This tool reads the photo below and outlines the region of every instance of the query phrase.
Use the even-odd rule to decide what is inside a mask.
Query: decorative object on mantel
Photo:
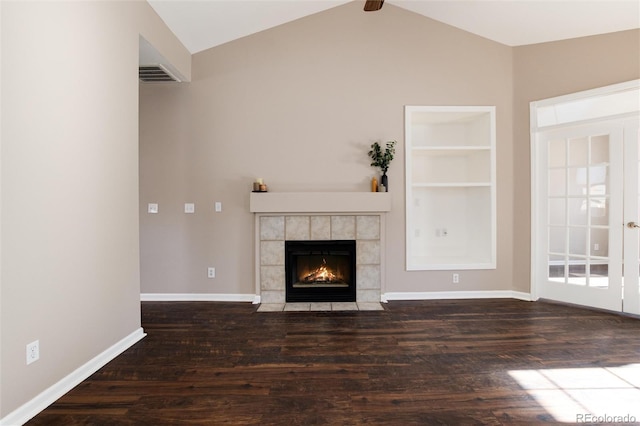
[[[371,192],[387,192],[387,189],[383,183],[379,183],[376,177],[374,176],[371,181]]]
[[[374,142],[371,146],[371,150],[367,153],[372,160],[371,166],[380,168],[382,172],[381,183],[381,188],[383,185],[384,190],[379,192],[388,192],[388,178],[386,174],[390,164],[394,157],[395,151],[396,140],[386,142],[386,147],[383,153],[379,142]]]
[[[267,192],[267,187],[264,183],[262,178],[256,178],[256,180],[253,184],[253,192]]]

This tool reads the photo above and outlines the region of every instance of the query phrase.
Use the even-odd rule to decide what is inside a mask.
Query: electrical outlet
[[[207,273],[207,277],[210,278],[215,278],[215,268],[213,267],[208,267]]]
[[[148,213],[153,214],[159,213],[158,212],[158,204],[156,203],[149,203],[148,206]]]
[[[220,202],[215,202],[215,212],[222,212],[222,203]]]
[[[33,342],[26,345],[26,364],[28,365],[38,360],[39,358],[39,340],[37,340]]]
[[[454,283],[459,283],[459,278],[460,278],[458,273],[454,273],[452,277],[453,284]]]
[[[445,228],[436,228],[435,233],[436,237],[446,237],[448,234],[448,230]]]
[[[594,246],[594,251],[599,251],[599,243],[595,243]]]
[[[193,203],[185,203],[184,208],[184,212],[187,213],[195,213],[195,204]]]

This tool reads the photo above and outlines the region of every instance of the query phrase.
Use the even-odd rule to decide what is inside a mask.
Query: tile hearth
[[[319,302],[315,303],[265,303],[260,305],[256,312],[317,312],[340,311],[383,311],[384,309],[380,303],[364,302]]]

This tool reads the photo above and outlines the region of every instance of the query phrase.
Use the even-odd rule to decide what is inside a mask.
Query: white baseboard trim
[[[141,301],[207,301],[230,302],[248,302],[255,303],[255,299],[256,295],[252,294],[230,294],[224,293],[220,294],[212,293],[192,293],[194,294],[186,293],[187,294],[179,293],[141,293]]]
[[[427,300],[450,299],[472,299],[495,298],[511,298],[529,301],[532,300],[530,294],[522,292],[507,290],[496,290],[492,291],[463,291],[441,292],[389,292],[382,295],[382,300],[390,301],[395,300]]]
[[[130,347],[146,336],[143,329],[139,328],[74,371],[35,397],[0,420],[0,425],[12,426],[24,424],[79,384]]]
[[[534,301],[534,299],[530,293],[521,292],[517,291],[513,291],[510,293],[514,294],[512,296],[513,298],[525,301]]]
[[[392,300],[426,300],[449,299],[469,299],[492,298],[511,298],[528,301],[533,300],[529,293],[507,290],[498,290],[496,291],[465,291],[443,292],[389,292],[381,295],[381,302],[386,303]],[[235,302],[249,302],[253,304],[261,304],[261,298],[259,295],[249,294],[230,294],[224,293],[220,294],[210,293],[201,294],[195,293],[141,293],[141,301],[202,301]]]

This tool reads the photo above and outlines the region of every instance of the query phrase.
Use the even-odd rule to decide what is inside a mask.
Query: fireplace
[[[285,266],[286,302],[351,302],[356,301],[356,240],[321,240],[319,241],[285,241]]]
[[[356,302],[369,303],[380,302],[382,297],[382,283],[384,275],[384,253],[383,248],[384,226],[383,213],[377,214],[354,213],[350,212],[338,214],[279,214],[270,212],[264,213],[256,211],[255,222],[255,253],[256,303],[285,305],[286,301],[285,241],[302,242],[342,240],[354,240],[356,245],[355,255],[356,273],[350,277],[355,284]],[[283,193],[252,193],[252,196],[265,196],[268,201],[272,196],[276,199],[284,198],[289,201],[279,208],[282,212],[294,208],[297,203],[302,203],[306,209],[307,204],[316,199],[318,193],[313,193],[314,197],[306,193],[296,193],[292,196],[287,196]],[[331,206],[341,204],[332,198],[320,197]],[[391,193],[362,193],[377,195],[371,200],[378,200],[378,196],[388,197]],[[376,207],[362,207],[360,200],[357,204],[359,209],[375,209]],[[344,193],[350,195],[350,199],[355,198],[352,193]]]

